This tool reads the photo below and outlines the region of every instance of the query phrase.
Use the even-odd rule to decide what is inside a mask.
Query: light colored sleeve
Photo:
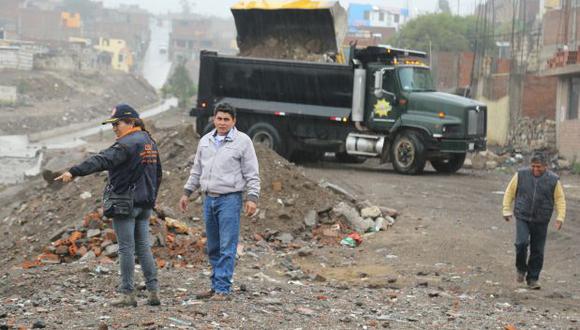
[[[554,192],[554,196],[555,206],[557,214],[557,221],[559,221],[564,222],[566,215],[566,204],[564,191],[562,185],[560,181],[558,181]]]
[[[248,137],[247,143],[244,149],[243,155],[241,161],[241,169],[244,180],[246,181],[247,199],[251,201],[257,202],[259,198],[260,194],[260,187],[259,164],[255,150],[252,142]]]
[[[202,173],[201,160],[201,152],[202,148],[198,145],[193,165],[190,171],[189,177],[184,186],[184,193],[188,196],[200,188],[200,178]]]
[[[512,207],[516,194],[518,182],[518,174],[516,173],[512,178],[509,183],[504,194],[503,201],[503,206],[502,210],[503,212],[503,216],[509,216],[513,215]]]

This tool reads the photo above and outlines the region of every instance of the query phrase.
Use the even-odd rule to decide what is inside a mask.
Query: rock
[[[375,219],[381,216],[383,214],[378,206],[373,206],[371,207],[363,208],[361,211],[361,217],[366,218],[370,218]]]
[[[101,230],[99,229],[89,229],[87,232],[87,238],[90,238],[98,236],[101,234]]]
[[[346,220],[350,226],[352,228],[356,231],[363,233],[374,227],[374,222],[371,220],[362,218],[355,209],[349,206],[345,203],[341,202],[333,209],[336,214],[344,216]]]
[[[107,268],[99,265],[95,268],[94,273],[99,274],[108,274],[110,273],[110,269]]]
[[[62,245],[57,247],[55,253],[58,255],[62,256],[67,255],[69,254],[69,250],[68,246],[64,245]]]
[[[283,210],[280,210],[279,215],[278,213],[278,218],[281,220],[290,220],[292,219],[291,215],[287,212]]]
[[[116,235],[113,229],[109,228],[108,228],[103,231],[102,238],[105,240],[109,240],[113,242],[116,242],[117,240]]]
[[[302,248],[298,250],[298,255],[302,257],[304,257],[312,255],[312,249],[308,247],[302,247]]]
[[[308,316],[311,316],[315,314],[315,312],[311,309],[304,307],[297,307],[295,311],[300,314]]]
[[[34,329],[39,329],[46,328],[46,326],[45,322],[41,320],[36,320],[38,321],[35,321],[32,327]]]
[[[389,216],[387,216],[385,217],[385,221],[387,225],[388,226],[393,226],[395,223],[395,219]]]
[[[562,159],[558,159],[557,162],[558,168],[561,169],[569,169],[571,166],[570,162],[568,160]]]
[[[337,193],[342,195],[347,198],[352,202],[356,201],[356,198],[350,193],[344,189],[334,184],[324,181],[323,181],[319,183],[319,186],[323,188],[327,188]]]
[[[311,228],[316,226],[317,222],[318,216],[317,212],[315,210],[311,210],[305,215],[304,219],[304,223],[306,226]]]
[[[259,301],[260,304],[269,305],[282,305],[283,303],[281,299],[277,298],[264,298]]]
[[[463,168],[467,169],[471,169],[473,168],[473,164],[471,159],[470,158],[466,158],[463,165]]]
[[[495,161],[487,161],[485,164],[485,168],[489,170],[493,170],[497,168],[498,167],[498,163]]]
[[[375,221],[374,231],[377,232],[382,231],[380,230],[385,230],[385,219],[381,217],[378,217]]]
[[[401,214],[395,209],[394,209],[386,207],[379,207],[383,216],[385,217],[389,216],[388,217],[396,218]]]
[[[116,257],[118,254],[119,248],[118,244],[113,244],[106,247],[104,252],[105,256],[110,257]]]
[[[91,250],[91,251],[88,252],[78,260],[81,262],[88,262],[94,260],[96,257],[95,252]]]
[[[86,191],[81,194],[80,193],[80,197],[82,200],[86,200],[87,199],[92,198],[92,194],[90,192]]]
[[[369,208],[374,206],[369,200],[365,200],[363,201],[358,201],[356,204],[357,209],[361,210],[365,208]]]
[[[282,232],[277,235],[276,238],[278,240],[284,244],[290,244],[294,239],[293,235],[289,233]]]
[[[310,280],[316,282],[325,282],[328,280],[325,277],[319,274],[314,274],[310,276]]]

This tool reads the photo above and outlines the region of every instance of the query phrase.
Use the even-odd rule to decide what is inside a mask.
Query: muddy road
[[[513,243],[515,235],[515,223],[505,223],[501,215],[501,204],[505,187],[511,177],[511,173],[462,170],[456,175],[440,175],[430,170],[420,176],[403,176],[396,173],[388,166],[380,165],[372,160],[360,165],[348,165],[326,162],[308,165],[305,169],[307,176],[331,181],[356,194],[359,198],[398,209],[402,214],[392,231],[372,237],[362,247],[357,267],[372,272],[368,277],[379,276],[381,272],[388,271],[405,276],[413,282],[418,274],[429,278],[437,283],[450,282],[468,292],[476,292],[506,298],[514,302],[542,308],[580,311],[580,247],[578,217],[580,213],[580,177],[572,175],[563,175],[562,179],[567,197],[567,219],[561,231],[557,232],[551,224],[549,231],[543,271],[541,275],[542,291],[530,291],[515,282],[515,253]],[[350,271],[337,275],[348,279]]]

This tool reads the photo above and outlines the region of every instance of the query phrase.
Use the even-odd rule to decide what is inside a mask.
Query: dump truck
[[[237,56],[225,56],[212,51],[201,51],[197,103],[190,113],[196,120],[198,131],[207,132],[212,129],[212,109],[219,103],[229,103],[238,109],[237,127],[248,134],[256,144],[263,144],[289,159],[317,159],[330,152],[341,162],[361,162],[374,156],[383,162],[391,162],[397,172],[405,174],[420,174],[428,161],[437,172],[452,173],[462,168],[467,152],[484,150],[486,146],[487,109],[485,105],[471,99],[435,91],[426,53],[383,45],[358,49],[352,46],[343,57],[343,63],[332,63],[287,59],[274,59]],[[265,15],[281,15],[274,10],[250,9],[266,11]],[[258,14],[254,13],[254,23]]]

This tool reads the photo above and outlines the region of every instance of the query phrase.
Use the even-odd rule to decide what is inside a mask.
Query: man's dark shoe
[[[135,297],[134,293],[124,293],[118,298],[111,301],[111,306],[116,307],[137,307],[137,301]]]
[[[211,301],[219,302],[226,301],[230,301],[231,299],[231,294],[221,293],[216,293],[210,298],[208,299]]]
[[[517,275],[516,281],[519,283],[523,283],[525,279],[525,273],[522,273],[518,272]]]
[[[156,291],[150,291],[149,294],[147,302],[148,305],[153,306],[157,306],[161,305],[161,302],[159,296],[159,291],[155,290]]]
[[[528,288],[532,290],[539,290],[541,289],[541,285],[539,284],[537,280],[531,280],[529,281],[528,282]]]
[[[213,297],[215,293],[216,292],[212,289],[209,289],[211,290],[196,293],[195,296],[196,299],[208,299]]]

